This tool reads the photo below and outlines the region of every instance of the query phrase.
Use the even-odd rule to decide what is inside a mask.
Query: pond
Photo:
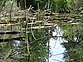
[[[34,30],[27,34],[26,35],[25,41],[24,38],[20,38],[19,40],[10,40],[7,42],[0,43],[0,62],[82,62],[83,60],[83,35],[82,37],[83,31],[83,26],[80,24],[76,25],[78,24],[75,25],[71,24],[65,24],[61,25],[57,25],[56,27],[47,29],[42,29]]]
[[[63,33],[61,29],[59,29],[61,28],[57,26],[56,29],[55,28],[53,33],[52,31],[53,35],[53,36],[57,36],[58,37],[50,38],[49,42],[50,40],[50,50],[51,54],[49,55],[52,57],[49,58],[49,62],[64,62],[65,61],[64,56],[64,54],[66,50],[62,44],[61,46],[62,43],[67,42],[69,42],[60,36],[63,36]]]

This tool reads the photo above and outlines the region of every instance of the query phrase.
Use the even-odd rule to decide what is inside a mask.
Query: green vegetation
[[[52,32],[56,27],[58,31],[57,25],[60,26],[64,33],[63,32],[63,36],[59,36],[67,40],[68,41],[67,43],[65,42],[61,44],[65,47],[66,51],[64,54],[64,56],[65,62],[82,62],[83,60],[83,0],[0,0],[0,34],[0,53],[0,62],[46,62],[46,58],[49,62],[50,47],[49,44],[49,39],[52,38],[58,38],[58,36],[52,37]],[[15,37],[14,39],[15,40],[9,39],[12,38]],[[55,29],[57,35],[58,32]],[[12,33],[10,32],[15,32],[15,33],[10,34]],[[18,40],[16,37],[19,37]],[[47,44],[48,42],[48,46]],[[15,34],[16,33],[16,36]],[[8,41],[5,41],[6,40]]]
[[[64,25],[63,30],[65,29],[65,33],[64,34],[66,40],[67,38],[68,42],[69,43],[63,43],[64,47],[65,47],[67,52],[65,52],[65,54],[64,58],[66,58],[65,62],[82,62],[83,60],[83,56],[82,58],[83,52],[82,54],[83,50],[82,51],[83,47],[82,44],[83,46],[83,35],[82,37],[83,33],[83,30],[81,25]]]
[[[62,12],[70,12],[70,10],[72,7],[72,5],[71,5],[73,1],[74,0],[53,0],[52,3],[53,1],[52,8],[53,11]]]
[[[62,13],[67,12],[68,13],[74,11],[74,10],[79,8],[83,3],[82,4],[82,0],[81,1],[79,0],[16,0],[13,2],[17,2],[17,6],[22,9],[29,8],[31,4],[33,8],[34,7],[35,10],[39,9],[38,8],[39,5],[39,8],[44,10],[49,8],[48,7],[48,5],[50,9],[55,12],[61,12]],[[7,0],[2,0],[0,2],[2,7],[6,6],[5,5],[6,2],[7,4]],[[8,0],[9,1],[11,0]],[[9,5],[10,5],[10,4],[9,3]],[[0,6],[0,8],[1,8],[1,7]]]

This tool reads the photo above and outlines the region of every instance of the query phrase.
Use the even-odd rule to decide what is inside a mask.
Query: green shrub
[[[70,10],[72,7],[72,5],[71,5],[73,1],[74,0],[52,0],[52,11],[63,12],[70,12]]]

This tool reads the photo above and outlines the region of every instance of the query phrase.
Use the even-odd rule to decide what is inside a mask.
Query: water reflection
[[[50,40],[50,52],[51,54],[50,55],[49,62],[64,62],[66,60],[62,58],[64,58],[64,54],[66,50],[63,46],[64,45],[60,45],[64,42],[69,42],[60,36],[63,36],[63,32],[60,27],[57,26],[55,30],[54,28],[54,32],[51,32],[54,34],[52,35],[56,37],[52,38],[50,38],[49,42]]]
[[[61,45],[61,43],[63,39],[59,38],[55,39],[51,38],[50,41],[50,49],[51,47],[50,51],[51,53],[50,62],[52,62],[56,61],[56,62],[60,61],[64,62],[63,58],[64,56],[63,52],[64,53],[65,52],[65,48]]]
[[[55,30],[54,28],[54,32],[52,32],[53,37],[54,36],[58,36],[56,37],[61,36],[63,36],[63,32],[59,26],[56,26]]]
[[[22,43],[18,40],[13,40],[14,44],[13,42],[13,46],[18,48],[20,45]]]
[[[65,60],[66,59],[62,59],[64,58],[64,54],[66,50],[63,46],[62,44],[61,46],[62,43],[67,42],[69,42],[63,38],[62,39],[63,33],[63,32],[60,27],[57,26],[52,33],[52,36],[49,40],[49,47],[50,45],[49,49],[50,51],[49,55],[50,57],[49,58],[49,62],[64,62]],[[36,41],[30,44],[30,49],[31,47],[30,52],[31,54],[30,55],[31,59],[28,61],[34,61],[38,62],[39,61],[40,62],[41,61],[47,62],[48,60],[46,61],[45,60],[47,56],[47,52],[48,54],[47,50],[48,50],[46,45],[45,44],[47,43],[47,39],[45,38],[43,39],[41,39]],[[24,56],[24,54],[28,54],[24,51],[26,53],[22,53],[23,51],[22,47],[23,49],[23,43],[22,42],[18,40],[14,40],[13,43],[13,47],[14,51],[13,49],[13,54],[12,54],[14,58],[20,59],[28,57],[28,55],[26,56]],[[43,30],[41,31],[37,30],[39,31],[35,30],[37,31],[34,31],[34,33],[38,33],[38,34],[34,34],[34,36],[38,38],[39,37],[42,38],[44,35]],[[30,34],[29,41],[29,42],[33,41],[33,37],[30,33],[29,36]],[[40,37],[39,33],[40,35],[41,33],[41,37]]]
[[[48,58],[47,60],[48,56],[48,45],[47,47],[48,39],[49,39],[49,47],[50,45],[49,50],[50,50],[49,54],[50,58],[49,56],[49,62],[65,62],[64,55],[64,54],[66,51],[67,50],[63,47],[62,43],[67,42],[65,43],[69,42],[63,38],[62,39],[63,33],[63,32],[61,28],[57,26],[52,33],[52,38],[51,36],[49,37],[49,35],[48,30],[43,29],[37,30],[33,30],[34,35],[36,38],[36,40],[34,39],[31,33],[27,34],[29,35],[29,40],[28,38],[29,42],[30,47],[29,45],[30,52],[29,50],[30,54],[27,52],[26,44],[27,43],[21,40],[12,40],[11,44],[12,48],[12,52],[9,58],[14,60],[13,61],[13,62],[17,62],[15,61],[20,62],[48,62]],[[48,35],[45,34],[48,33]],[[6,47],[5,49],[7,49]]]
[[[12,48],[13,50],[11,56],[13,59],[20,59],[24,58],[24,56],[22,52],[24,51],[22,51],[23,49],[23,45],[24,47],[23,42],[24,41],[17,40],[13,40],[12,43]]]

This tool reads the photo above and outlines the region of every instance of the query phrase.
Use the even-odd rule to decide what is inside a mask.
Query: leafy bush
[[[74,0],[52,0],[52,11],[63,12],[70,12],[70,10],[72,7],[72,5],[71,5],[73,1]]]

